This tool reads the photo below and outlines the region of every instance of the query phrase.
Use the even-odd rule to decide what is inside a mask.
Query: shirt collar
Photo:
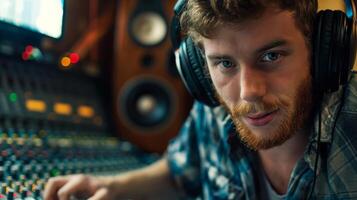
[[[344,87],[335,92],[329,94],[325,94],[321,101],[321,121],[319,118],[320,113],[316,112],[314,119],[314,124],[312,132],[310,136],[310,140],[304,155],[305,160],[311,169],[314,169],[314,165],[318,154],[320,161],[322,153],[318,153],[318,142],[319,126],[321,126],[321,130],[320,135],[321,133],[319,144],[320,142],[320,152],[324,152],[324,156],[329,150],[329,148],[332,141],[333,133],[337,120],[339,111],[341,104],[341,98],[343,95]],[[320,171],[320,166],[321,162],[318,162],[317,171],[318,175]]]
[[[324,96],[321,102],[321,109],[322,107],[321,114],[321,120],[319,120],[319,115],[320,113],[316,113],[314,120],[314,130],[311,136],[311,141],[309,142],[316,141],[317,141],[319,129],[319,123],[321,123],[321,135],[320,142],[327,143],[331,143],[332,134],[334,127],[336,121],[338,116],[338,110],[341,103],[341,98],[343,93],[343,89],[342,89],[330,94],[324,95]]]

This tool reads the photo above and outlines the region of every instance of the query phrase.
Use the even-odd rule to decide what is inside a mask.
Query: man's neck
[[[269,149],[263,150],[259,150],[258,153],[261,161],[262,167],[269,181],[278,194],[282,194],[286,193],[288,187],[288,183],[293,169],[297,162],[302,156],[304,152],[306,146],[308,142],[308,135],[304,133],[299,132],[291,138],[281,145]]]

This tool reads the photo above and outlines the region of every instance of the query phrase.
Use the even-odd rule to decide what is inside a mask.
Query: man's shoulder
[[[342,112],[346,112],[352,114],[357,114],[357,74],[356,72],[352,74],[350,82],[347,87],[345,93],[344,104],[342,108]]]
[[[326,159],[328,177],[330,185],[321,184],[320,190],[321,193],[330,194],[346,199],[354,198],[357,194],[357,182],[355,181],[357,177],[356,168],[357,170],[357,96],[357,75],[353,74],[349,83],[345,89],[344,96],[341,100],[341,110],[337,112],[337,117],[331,121],[332,125],[326,130],[332,133],[332,141],[328,156]]]
[[[354,73],[351,78],[350,82],[346,88],[344,97],[342,101],[342,107],[337,120],[336,129],[337,134],[344,138],[348,141],[352,141],[349,143],[351,144],[356,147],[357,147],[357,96],[357,74]]]
[[[343,100],[342,101],[342,107],[340,112],[339,115],[338,123],[336,128],[350,139],[357,139],[357,107],[357,74],[353,73],[350,81],[346,88]],[[357,143],[357,140],[355,140],[354,143]]]

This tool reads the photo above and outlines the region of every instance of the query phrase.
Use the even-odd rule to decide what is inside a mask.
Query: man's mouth
[[[278,109],[275,110],[267,112],[249,113],[251,114],[246,115],[245,120],[249,125],[256,126],[263,126],[267,124],[273,120],[275,116],[278,111]]]

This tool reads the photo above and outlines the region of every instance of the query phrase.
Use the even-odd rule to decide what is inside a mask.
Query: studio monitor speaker
[[[116,20],[114,52],[115,64],[113,71],[113,76],[114,116],[117,127],[117,133],[145,150],[153,152],[163,152],[165,149],[169,140],[177,134],[184,120],[187,116],[192,103],[192,99],[184,87],[177,73],[172,49],[169,37],[169,23],[173,14],[173,7],[176,0],[120,0]]]

